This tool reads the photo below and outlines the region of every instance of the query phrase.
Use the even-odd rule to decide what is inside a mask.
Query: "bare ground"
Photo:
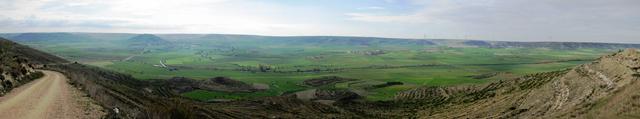
[[[33,81],[20,87],[14,89],[6,95],[0,98],[0,119],[62,119],[91,119],[100,118],[106,114],[102,108],[94,103],[79,90],[67,83],[67,78],[63,75],[57,72],[49,71],[42,71],[45,75],[41,78]]]

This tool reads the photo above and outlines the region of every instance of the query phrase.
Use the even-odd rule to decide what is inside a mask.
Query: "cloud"
[[[351,20],[369,22],[383,22],[390,23],[394,22],[413,23],[426,23],[431,21],[428,17],[428,16],[417,15],[413,14],[409,15],[384,15],[365,13],[348,13],[344,15],[346,15],[350,17],[349,19]]]
[[[384,0],[385,2],[390,3],[396,3],[398,1],[396,0]]]
[[[386,9],[386,8],[378,6],[368,6],[370,7],[365,7],[357,8],[360,10],[382,10]]]
[[[470,36],[475,39],[534,41],[584,41],[633,42],[640,43],[638,31],[640,30],[640,11],[640,1],[634,0],[507,0],[385,0],[365,2],[334,0],[321,1],[233,0],[64,0],[0,0],[0,32],[31,32],[54,31],[165,33],[221,33],[275,35],[346,35],[415,38],[422,38],[425,34],[437,38],[467,38],[459,36]]]
[[[0,9],[0,13],[4,14],[6,27],[31,27],[28,29],[47,28],[57,27],[60,29],[65,29],[65,27],[73,27],[91,29],[103,29],[103,31],[121,32],[122,29],[129,29],[125,31],[150,32],[218,32],[233,31],[237,32],[241,31],[262,32],[280,28],[296,27],[279,23],[279,18],[268,16],[270,12],[279,12],[280,8],[270,4],[251,2],[219,0],[192,0],[184,1],[162,0],[117,0],[103,1],[81,0],[58,0],[36,1],[16,1],[7,1],[8,6],[4,9]]]
[[[640,1],[632,0],[613,0],[609,1],[591,0],[538,0],[534,1],[530,0],[432,0],[428,1],[420,0],[410,2],[414,5],[419,6],[418,9],[403,13],[391,14],[379,11],[347,13],[348,19],[352,21],[392,24],[411,24],[429,27],[433,27],[444,28],[439,30],[446,32],[461,34],[477,34],[478,39],[517,40],[538,41],[553,41],[557,40],[568,41],[591,41],[600,42],[604,39],[614,42],[640,42],[636,40],[640,35],[624,34],[636,30],[640,27],[640,22],[636,21],[640,14],[640,6]],[[435,30],[426,28],[424,31],[430,31]]]

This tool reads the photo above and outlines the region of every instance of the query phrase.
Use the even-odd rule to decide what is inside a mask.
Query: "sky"
[[[197,33],[242,34],[288,36],[360,36],[406,38],[453,39],[467,39],[513,41],[562,41],[640,43],[640,0],[0,0],[0,32],[8,33],[27,32],[98,32],[121,33]]]

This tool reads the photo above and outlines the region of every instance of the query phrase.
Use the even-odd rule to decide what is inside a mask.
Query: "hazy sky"
[[[145,33],[217,33],[275,35],[333,35],[414,38],[440,38],[524,41],[580,41],[603,42],[625,42],[640,43],[640,0],[180,0],[0,0],[0,32],[122,32]]]

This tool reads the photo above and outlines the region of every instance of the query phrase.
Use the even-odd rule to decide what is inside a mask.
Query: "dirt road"
[[[99,118],[105,114],[100,107],[91,102],[89,98],[84,96],[79,90],[67,83],[67,78],[63,75],[57,72],[49,71],[43,71],[44,77],[38,79],[14,89],[6,95],[0,98],[0,119],[90,119]]]

